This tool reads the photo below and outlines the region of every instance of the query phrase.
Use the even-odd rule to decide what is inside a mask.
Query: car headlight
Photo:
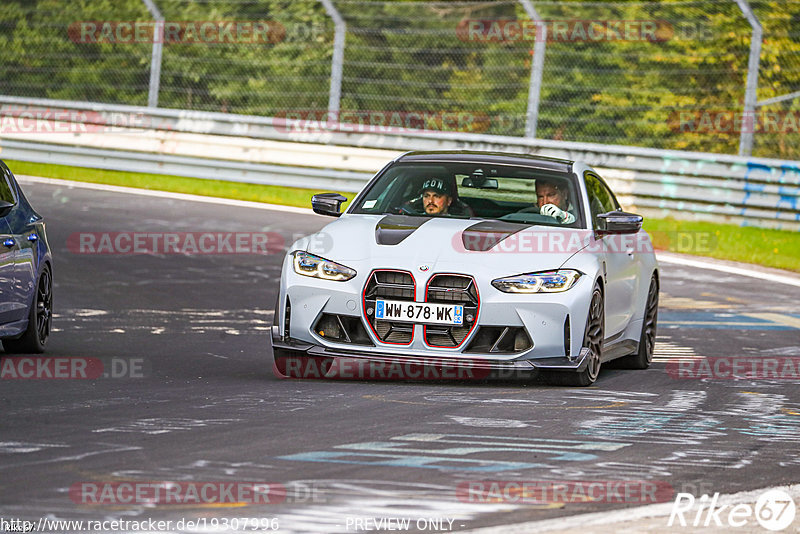
[[[355,270],[337,263],[303,251],[296,251],[292,253],[294,270],[297,274],[326,280],[339,281],[346,281],[351,279],[357,275]]]
[[[582,274],[580,271],[569,269],[557,270],[523,274],[497,279],[492,281],[492,285],[499,290],[508,293],[553,293],[566,291],[572,287]]]

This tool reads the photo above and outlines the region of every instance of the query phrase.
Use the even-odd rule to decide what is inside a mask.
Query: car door
[[[14,241],[13,291],[9,310],[10,321],[17,321],[25,319],[28,313],[28,307],[33,297],[37,275],[37,249],[39,236],[37,232],[36,223],[40,218],[27,207],[27,203],[21,201],[17,194],[18,189],[14,175],[6,168],[2,170],[5,174],[4,178],[0,183],[0,200],[13,201],[15,205],[8,214],[3,217],[10,231],[10,238],[6,242]]]
[[[611,340],[625,328],[632,317],[636,290],[636,279],[638,271],[638,257],[634,248],[635,240],[626,235],[606,235],[602,237],[602,253],[605,266],[605,291],[606,339]],[[583,174],[589,199],[593,229],[597,229],[597,215],[620,209],[619,204],[609,188],[597,174],[588,171]]]
[[[9,178],[10,171],[0,162],[0,201],[13,204],[12,208],[7,206],[0,208],[0,324],[6,324],[18,320],[19,304],[15,294],[15,265],[19,249],[19,244],[13,233],[9,224],[9,217],[17,206],[16,196],[12,190]]]

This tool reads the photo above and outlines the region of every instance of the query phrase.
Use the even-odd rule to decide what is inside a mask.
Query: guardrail
[[[0,156],[4,159],[133,172],[180,176],[268,185],[288,186],[313,189],[330,189],[346,191],[358,191],[373,174],[355,172],[273,165],[226,160],[131,151],[99,149],[76,146],[0,139]]]
[[[746,225],[800,230],[800,162],[631,147],[446,132],[399,130],[388,127],[352,124],[310,125],[286,119],[65,101],[0,97],[0,114],[6,126],[8,116],[23,124],[25,117],[52,117],[53,127],[30,132],[0,128],[0,154],[3,158],[100,168],[310,188],[356,191],[390,159],[405,150],[482,150],[531,153],[584,161],[595,167],[611,184],[625,206],[651,215],[689,217]]]

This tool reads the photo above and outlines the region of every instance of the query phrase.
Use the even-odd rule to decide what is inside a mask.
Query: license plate
[[[448,305],[432,303],[425,303],[402,301],[376,300],[375,318],[403,322],[407,322],[431,324],[463,325],[463,305]]]

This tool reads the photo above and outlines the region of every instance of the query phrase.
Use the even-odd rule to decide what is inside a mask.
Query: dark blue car
[[[40,353],[44,351],[51,330],[52,312],[52,260],[50,248],[46,237],[44,220],[30,205],[9,168],[0,160],[0,338],[7,353]]]

